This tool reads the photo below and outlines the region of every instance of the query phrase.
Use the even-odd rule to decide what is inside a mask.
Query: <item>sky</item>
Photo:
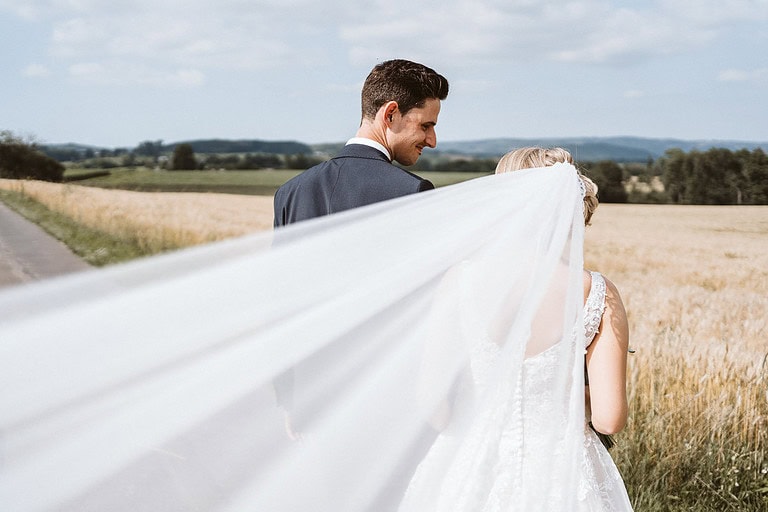
[[[686,139],[768,141],[768,0],[549,1],[513,0],[381,0],[368,1],[312,0],[0,0],[0,129],[44,143],[77,143],[105,147],[133,147],[146,140],[173,142],[205,138],[291,140],[308,143],[341,142],[354,135],[360,121],[360,88],[373,65],[395,57],[415,60],[435,69],[449,79],[451,91],[443,104],[437,128],[438,142],[506,138],[631,136]]]

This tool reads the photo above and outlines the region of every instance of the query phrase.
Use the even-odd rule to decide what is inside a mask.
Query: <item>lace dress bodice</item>
[[[558,493],[551,491],[559,485],[543,476],[550,474],[547,459],[540,456],[543,447],[553,447],[557,451],[564,440],[547,437],[553,431],[548,423],[558,416],[557,409],[565,406],[555,397],[563,353],[558,343],[524,361],[523,370],[515,382],[499,378],[497,364],[501,348],[487,337],[476,340],[470,347],[470,391],[457,397],[455,421],[440,435],[414,475],[400,511],[420,510],[501,512],[511,510],[565,510]],[[585,422],[584,429],[584,448],[579,478],[578,511],[632,511],[621,478],[608,452]],[[592,285],[583,309],[585,350],[598,333],[605,306],[606,285],[602,275],[592,271]],[[473,399],[476,395],[491,400],[491,407],[478,407],[482,413],[478,415],[473,408]],[[441,474],[446,466],[450,466],[447,476],[439,486],[430,480],[430,473]],[[462,443],[458,444],[456,432],[463,432]]]

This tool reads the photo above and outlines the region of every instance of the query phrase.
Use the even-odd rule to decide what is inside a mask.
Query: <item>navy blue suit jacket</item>
[[[377,149],[361,144],[348,144],[332,159],[317,165],[288,181],[278,189],[274,197],[275,226],[281,226],[300,221],[346,210],[419,192],[434,189],[432,183],[394,165]]]
[[[278,189],[274,197],[275,227],[281,226],[423,191],[434,189],[434,185],[430,182],[391,164],[387,157],[375,148],[361,144],[348,144],[332,159],[311,168],[290,180]],[[369,510],[380,512],[395,511],[416,467],[434,441],[437,433],[426,427],[421,436],[390,477],[383,484],[382,491]],[[295,411],[294,396],[294,369],[289,369],[273,381],[277,404],[290,413],[291,421],[300,428],[308,413],[301,408]]]

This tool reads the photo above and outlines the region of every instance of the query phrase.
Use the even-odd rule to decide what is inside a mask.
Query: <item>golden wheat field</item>
[[[586,234],[586,267],[603,272],[620,290],[628,310],[634,354],[629,356],[630,420],[612,452],[637,510],[768,510],[768,206],[604,205],[600,205]],[[143,240],[148,247],[173,248],[269,229],[272,223],[272,197],[177,193],[140,193],[45,183],[0,181],[0,187],[18,190],[83,224]]]
[[[104,189],[66,184],[0,179],[0,188],[21,193],[53,210],[91,228],[102,230],[119,238],[135,241],[141,247],[152,253],[219,240],[272,228],[272,198],[263,196],[203,193],[176,193],[156,192],[150,193]]]
[[[636,349],[629,362],[630,424],[618,438],[618,445],[613,454],[628,483],[630,493],[638,510],[668,510],[677,502],[695,505],[685,510],[767,510],[768,500],[768,375],[768,206],[600,205],[586,236],[585,265],[601,271],[618,285],[627,307],[631,331],[631,346]]]

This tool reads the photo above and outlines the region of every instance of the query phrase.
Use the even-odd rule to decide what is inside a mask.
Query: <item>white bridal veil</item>
[[[443,510],[477,502],[489,482],[503,487],[514,504],[564,505],[576,499],[577,473],[584,425],[583,336],[581,328],[583,223],[581,193],[573,166],[561,165],[486,177],[261,234],[81,274],[12,288],[0,293],[0,509],[7,511],[57,510],[88,511],[328,511]],[[545,370],[550,383],[544,407],[533,407],[526,394],[526,363],[545,353],[557,355]],[[494,458],[514,459],[513,470],[494,475]],[[536,432],[523,420],[538,415]]]

